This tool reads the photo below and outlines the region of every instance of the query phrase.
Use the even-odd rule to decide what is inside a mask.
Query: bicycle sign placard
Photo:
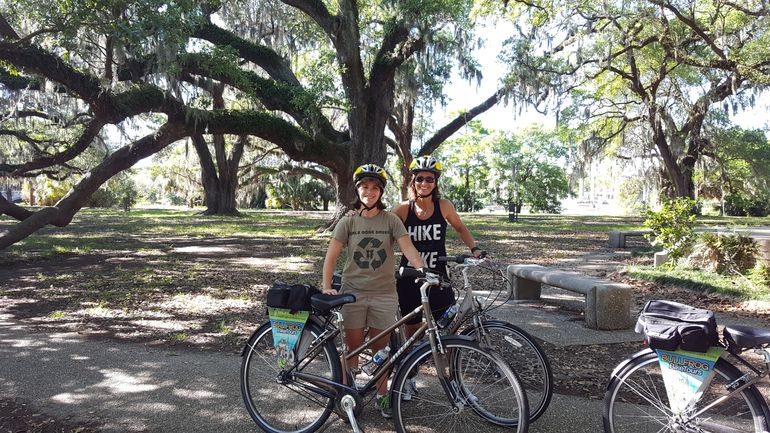
[[[291,313],[288,309],[284,309],[268,307],[269,316],[273,331],[274,346],[277,350],[277,366],[282,369],[288,364],[294,363],[295,358],[295,347],[309,316],[309,311],[299,311],[296,313]]]
[[[692,352],[681,350],[671,351],[657,350],[658,358],[670,405],[673,413],[683,413],[693,404],[697,402],[708,387],[714,374],[714,365],[724,349],[720,347],[712,347],[705,353]]]

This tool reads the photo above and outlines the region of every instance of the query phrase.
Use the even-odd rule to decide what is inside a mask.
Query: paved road
[[[238,386],[239,355],[233,354],[201,353],[148,347],[138,344],[87,340],[74,333],[49,334],[35,333],[0,313],[0,395],[7,398],[20,398],[31,402],[35,410],[57,417],[71,417],[71,421],[98,421],[106,432],[244,432],[257,430],[243,408]],[[601,402],[556,395],[548,413],[529,430],[536,433],[595,433],[600,430]],[[369,433],[393,431],[391,425],[368,407],[362,422]],[[340,420],[328,425],[327,432],[343,432],[349,430]]]

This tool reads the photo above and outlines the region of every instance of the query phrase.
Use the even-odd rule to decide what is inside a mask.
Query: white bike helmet
[[[416,173],[422,171],[426,171],[434,173],[438,178],[442,172],[442,167],[441,163],[437,161],[434,157],[430,156],[422,156],[414,159],[411,164],[409,168],[411,173]]]

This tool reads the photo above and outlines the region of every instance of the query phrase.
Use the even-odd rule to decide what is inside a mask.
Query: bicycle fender
[[[251,348],[250,347],[249,343],[252,341],[256,334],[260,333],[263,327],[267,326],[271,326],[269,320],[260,325],[250,336],[247,340],[246,344],[244,346],[240,355],[242,358],[246,353],[247,349]]]
[[[513,324],[509,322],[503,320],[493,319],[485,319],[482,323],[487,324],[505,326],[509,326],[515,329],[523,335],[528,336],[531,340],[532,335],[520,327]],[[459,335],[467,335],[475,329],[471,326],[467,326],[461,331]]]
[[[639,351],[627,358],[617,365],[610,375],[610,379],[607,384],[605,391],[609,390],[610,388],[620,375],[622,375],[630,366],[633,361],[640,357],[649,353],[654,353],[654,349],[646,348]]]

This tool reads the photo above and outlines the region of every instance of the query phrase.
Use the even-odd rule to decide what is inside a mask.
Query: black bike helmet
[[[365,164],[358,167],[355,171],[353,177],[356,188],[363,179],[369,178],[377,180],[380,184],[383,190],[384,190],[387,183],[388,176],[385,170],[381,167],[375,164]]]
[[[434,157],[430,156],[420,156],[422,157],[415,158],[410,165],[409,169],[412,174],[422,171],[426,171],[434,173],[438,178],[442,172],[442,167],[441,163],[437,161]]]

